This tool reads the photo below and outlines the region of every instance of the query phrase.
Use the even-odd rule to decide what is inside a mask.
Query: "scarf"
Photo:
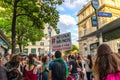
[[[60,58],[57,58],[53,61],[59,61],[65,64],[66,70],[66,75],[68,76],[69,75],[68,68],[68,67],[64,60]]]

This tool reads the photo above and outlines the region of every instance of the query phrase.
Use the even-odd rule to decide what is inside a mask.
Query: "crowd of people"
[[[4,55],[0,54],[0,80],[120,80],[120,56],[118,53],[114,53],[111,49],[107,44],[102,44],[98,47],[97,52],[97,53],[95,57],[92,57],[90,54],[86,56],[83,56],[83,55],[79,53],[74,55],[69,54],[65,55],[62,56],[62,53],[60,51],[56,51],[54,55],[55,56],[46,56],[48,55],[40,56],[38,57],[37,55],[32,53],[27,56],[25,55],[18,54],[13,54],[5,53]]]

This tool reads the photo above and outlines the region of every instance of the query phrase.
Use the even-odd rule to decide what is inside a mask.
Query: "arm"
[[[52,80],[52,71],[50,69],[48,75],[48,80]]]
[[[72,71],[73,66],[71,64],[69,67],[69,71]]]
[[[42,64],[42,62],[35,58],[33,58],[35,62],[36,61],[38,64]]]
[[[94,76],[94,80],[99,80],[99,75],[97,74],[95,75]]]

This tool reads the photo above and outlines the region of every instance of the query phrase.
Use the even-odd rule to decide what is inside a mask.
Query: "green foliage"
[[[47,23],[48,23],[55,29],[58,34],[60,31],[57,27],[57,23],[59,19],[59,14],[57,10],[56,11],[56,6],[62,4],[62,1],[64,0],[40,0],[42,2],[39,2],[39,0],[4,0],[0,0],[0,5],[3,9],[4,10],[0,11],[0,27],[10,39],[11,35],[11,27],[12,23],[13,9],[14,1],[17,1],[17,11],[16,18],[17,16],[16,28],[16,32],[17,40],[16,38],[17,42],[15,43],[19,44],[21,43],[25,46],[30,42],[35,43],[35,41],[37,41],[41,40],[44,35],[43,31],[44,27],[44,24]]]
[[[65,54],[69,54],[71,52],[78,51],[79,49],[77,45],[72,45],[72,49],[70,50],[64,51]]]

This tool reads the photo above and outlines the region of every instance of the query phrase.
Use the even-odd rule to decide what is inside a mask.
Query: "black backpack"
[[[58,59],[58,61],[54,61],[52,72],[53,77],[58,80],[65,80],[66,76],[66,67],[64,63],[59,61]]]
[[[8,80],[20,80],[19,77],[20,79],[20,75],[17,69],[13,69],[13,70],[7,72],[7,74]]]

